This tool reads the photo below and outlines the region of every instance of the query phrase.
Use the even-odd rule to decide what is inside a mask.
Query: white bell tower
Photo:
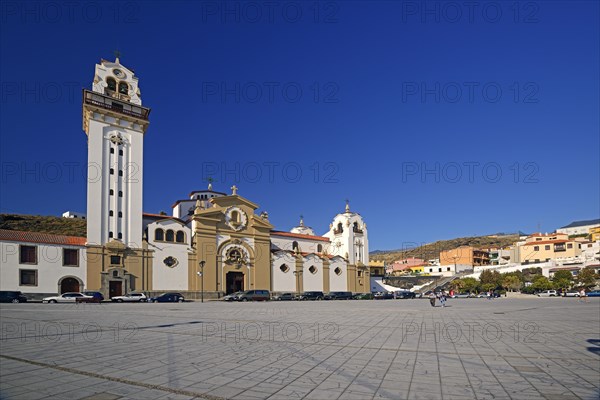
[[[330,254],[337,255],[346,258],[349,264],[360,266],[369,266],[369,250],[367,225],[363,220],[361,215],[350,210],[349,202],[347,200],[344,213],[338,214],[330,225],[330,230],[322,236],[331,239],[331,247]]]
[[[83,89],[83,128],[88,137],[87,230],[88,245],[103,245],[112,240],[119,240],[128,248],[142,248],[142,206],[143,184],[143,142],[145,133],[148,126],[150,109],[142,106],[138,84],[138,80],[133,71],[122,65],[117,57],[114,62],[103,60],[96,65],[92,90]]]

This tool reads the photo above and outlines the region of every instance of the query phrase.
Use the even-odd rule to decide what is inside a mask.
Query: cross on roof
[[[231,188],[232,191],[232,195],[237,195],[237,191],[238,189],[236,185],[233,185]]]

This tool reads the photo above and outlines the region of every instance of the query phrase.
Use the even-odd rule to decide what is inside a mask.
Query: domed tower
[[[87,290],[100,290],[106,298],[122,295],[133,290],[151,290],[150,258],[152,253],[147,249],[147,244],[143,239],[142,205],[143,183],[143,141],[149,122],[150,109],[142,106],[137,78],[132,70],[122,65],[117,57],[114,62],[103,60],[96,65],[92,90],[83,89],[83,128],[88,138],[87,227]]]
[[[314,230],[310,227],[304,225],[304,222],[303,217],[301,214],[299,225],[295,227],[290,230],[291,233],[307,235],[315,236],[315,234]]]
[[[347,200],[344,212],[336,215],[330,225],[330,230],[322,236],[329,238],[331,242],[331,247],[328,252],[330,255],[334,255],[340,256],[346,259],[348,264],[348,290],[360,292],[368,291],[370,286],[369,281],[369,269],[368,271],[369,260],[368,239],[367,226],[360,214],[350,210],[349,202]]]

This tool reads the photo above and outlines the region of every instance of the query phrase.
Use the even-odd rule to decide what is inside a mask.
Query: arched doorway
[[[62,294],[68,292],[79,292],[81,288],[80,287],[80,283],[77,279],[69,277],[68,278],[64,278],[60,283],[60,294]]]
[[[236,292],[244,290],[244,274],[241,272],[228,272],[226,275],[226,294],[230,294]]]

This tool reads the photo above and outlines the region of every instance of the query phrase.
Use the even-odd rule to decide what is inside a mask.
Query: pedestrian
[[[435,307],[436,297],[435,293],[432,291],[429,296],[430,303],[432,307]]]
[[[446,297],[444,292],[442,291],[440,294],[440,302],[443,308],[444,306],[445,308]]]
[[[589,301],[587,297],[587,292],[586,294],[585,288],[582,288],[580,292],[580,297],[579,301],[583,302],[588,303]]]

